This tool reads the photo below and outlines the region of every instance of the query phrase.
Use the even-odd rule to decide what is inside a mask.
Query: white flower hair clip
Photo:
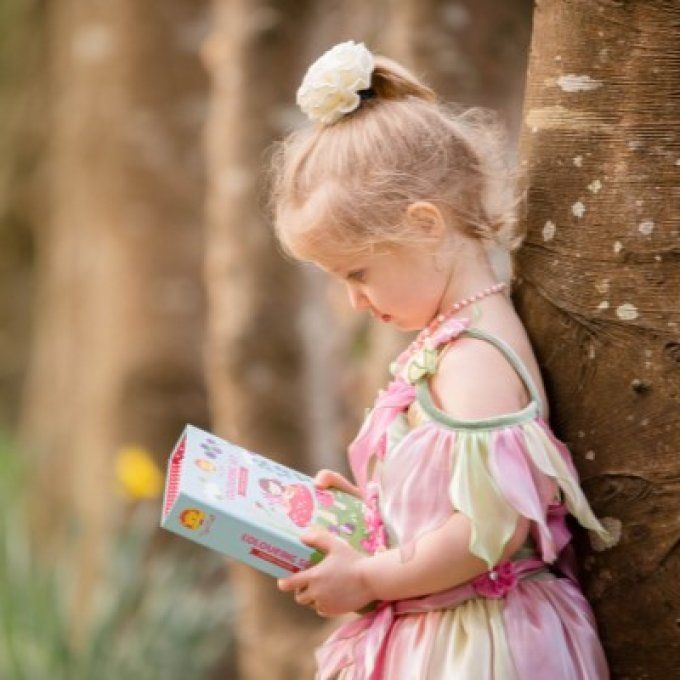
[[[374,96],[375,92],[370,88],[371,76],[374,66],[374,58],[363,42],[357,43],[351,40],[335,45],[318,58],[308,69],[297,92],[296,99],[298,105],[311,120],[330,125],[358,107],[362,99]]]

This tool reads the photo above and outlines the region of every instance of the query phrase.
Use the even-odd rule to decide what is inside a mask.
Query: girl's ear
[[[446,230],[446,224],[443,215],[437,206],[428,201],[415,201],[408,206],[406,211],[408,221],[413,225],[421,229],[433,237],[443,237]]]

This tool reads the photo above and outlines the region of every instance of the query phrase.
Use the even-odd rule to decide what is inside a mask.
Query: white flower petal
[[[356,91],[370,87],[371,77],[374,64],[373,56],[363,43],[356,44],[350,40],[332,47],[312,64],[305,75],[296,95],[297,104],[310,119],[326,124],[334,122],[343,115],[357,108],[362,100]]]

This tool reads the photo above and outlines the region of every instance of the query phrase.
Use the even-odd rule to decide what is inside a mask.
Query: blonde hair
[[[517,207],[520,201],[514,172],[507,166],[507,133],[494,111],[478,107],[466,109],[455,103],[439,102],[436,93],[400,64],[382,55],[375,55],[371,86],[377,96],[362,100],[358,108],[329,125],[318,123],[295,130],[273,145],[269,170],[268,204],[276,236],[285,254],[299,260],[349,257],[384,246],[424,244],[429,240],[425,232],[404,219],[407,206],[413,201],[426,200],[436,205],[454,226],[468,236],[481,239],[486,247],[495,245],[508,253],[518,248],[524,237],[518,227]]]

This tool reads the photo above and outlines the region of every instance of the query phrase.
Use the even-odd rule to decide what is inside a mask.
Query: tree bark
[[[48,6],[51,122],[50,126],[48,218],[37,232],[37,280],[33,343],[23,399],[20,428],[23,448],[31,454],[37,477],[33,518],[43,554],[58,546],[72,513],[78,521],[78,546],[74,556],[77,590],[73,604],[75,642],[85,635],[93,586],[97,581],[105,546],[119,516],[119,499],[113,495],[113,459],[120,446],[136,443],[152,451],[161,465],[185,422],[206,423],[206,402],[201,359],[203,300],[201,285],[203,162],[197,140],[205,106],[207,82],[197,55],[204,23],[205,4],[184,0],[144,4],[131,0],[103,4],[68,0]]]
[[[670,2],[546,1],[537,2],[527,82],[520,156],[528,174],[528,235],[517,259],[519,278],[514,300],[528,330],[542,366],[552,408],[552,427],[571,449],[585,491],[597,515],[610,518],[611,527],[623,526],[619,545],[597,554],[574,526],[585,588],[598,619],[614,678],[660,678],[677,674],[678,545],[680,500],[676,454],[680,443],[678,424],[679,300],[680,294],[677,191],[672,188],[678,165],[678,45],[676,28],[680,19],[680,5]]]

